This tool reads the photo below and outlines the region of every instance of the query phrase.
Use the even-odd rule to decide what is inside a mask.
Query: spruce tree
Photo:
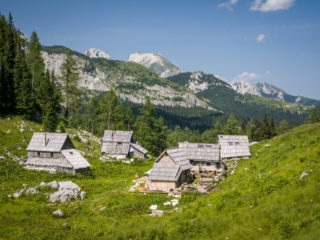
[[[270,136],[271,138],[277,135],[276,132],[276,130],[274,120],[272,116],[270,122],[269,126],[269,130]]]
[[[59,121],[60,103],[60,95],[58,90],[55,85],[54,74],[50,75],[49,71],[47,71],[40,89],[39,89],[40,94],[48,100],[44,103],[42,103],[42,122],[45,130],[50,132],[54,132],[56,129]]]
[[[270,127],[269,125],[267,113],[265,113],[264,116],[261,128],[261,138],[264,139],[269,139],[271,136],[270,131]]]
[[[132,110],[129,106],[128,108],[127,106],[125,114],[125,119],[126,129],[128,130],[132,130],[134,123],[135,120],[134,117]]]
[[[224,129],[225,134],[234,135],[235,135],[239,134],[240,130],[238,126],[237,120],[236,120],[234,115],[232,113],[229,117],[225,126]]]
[[[65,98],[64,100],[66,105],[65,110],[65,116],[66,120],[70,123],[72,123],[72,121],[76,121],[75,116],[79,113],[80,109],[79,109],[81,102],[80,96],[80,92],[78,88],[78,82],[79,78],[76,60],[74,58],[70,49],[67,54],[67,56],[61,68],[62,73],[62,77],[61,78],[63,82],[63,91]]]
[[[309,116],[306,118],[305,122],[308,123],[315,123],[320,122],[320,116],[318,110],[319,109],[315,106],[313,106],[312,111],[311,111]]]
[[[166,145],[167,133],[167,129],[162,120],[156,120],[154,108],[151,103],[150,98],[147,97],[141,109],[140,108],[141,115],[137,117],[137,121],[135,123],[135,139],[138,141],[152,153],[152,154],[157,155],[163,151]]]
[[[14,76],[15,89],[16,101],[16,108],[18,113],[29,119],[35,119],[37,112],[36,101],[35,96],[32,95],[32,77],[29,71],[26,61],[25,55],[20,44],[16,54],[15,61],[14,70],[13,68]],[[22,39],[20,43],[23,47],[24,42]]]
[[[33,96],[37,99],[37,103],[43,108],[47,99],[41,94],[40,89],[43,88],[43,87],[45,75],[44,71],[45,69],[44,61],[41,55],[41,52],[42,48],[38,38],[37,34],[34,30],[31,35],[30,40],[28,46],[27,62],[32,78],[32,92]]]

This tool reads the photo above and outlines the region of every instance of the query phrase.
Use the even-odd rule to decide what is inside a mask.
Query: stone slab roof
[[[60,152],[62,149],[64,144],[69,136],[67,133],[57,133],[39,132],[35,132],[33,135],[31,140],[27,148],[27,151],[31,151],[52,152]]]
[[[102,141],[105,142],[114,142],[129,143],[132,141],[133,131],[120,131],[106,130],[105,129],[104,134]]]
[[[197,143],[181,142],[183,143],[179,143],[179,149],[183,150],[189,160],[197,161],[214,162],[220,161],[220,145],[218,144],[201,143]]]
[[[67,160],[73,167],[75,169],[79,169],[90,168],[91,166],[85,158],[75,149],[68,149],[60,151]]]
[[[130,147],[131,147],[144,154],[147,154],[148,150],[147,150],[138,144],[134,143],[130,143]]]
[[[181,170],[180,171],[180,166],[175,164],[169,163],[155,163],[149,174],[148,178],[149,180],[168,181],[177,181],[178,177],[179,178]]]

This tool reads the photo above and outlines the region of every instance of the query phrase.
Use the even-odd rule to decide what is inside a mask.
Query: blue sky
[[[217,0],[205,1],[183,0],[179,1],[125,0],[110,1],[96,0],[87,1],[75,0],[59,0],[53,1],[37,0],[1,0],[0,12],[6,15],[11,11],[16,27],[29,36],[34,29],[38,34],[43,45],[63,45],[79,52],[83,52],[90,48],[98,48],[109,54],[112,59],[128,60],[130,54],[136,52],[153,52],[160,53],[186,71],[195,71],[200,70],[220,76],[229,82],[236,80],[265,81],[275,85],[292,94],[320,99],[320,0]]]

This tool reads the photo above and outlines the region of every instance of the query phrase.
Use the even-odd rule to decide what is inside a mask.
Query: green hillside
[[[277,122],[285,119],[292,124],[296,125],[303,123],[304,120],[311,108],[308,106],[297,104],[287,103],[267,98],[250,95],[249,94],[243,95],[238,93],[232,89],[230,85],[211,74],[206,74],[201,72],[201,77],[197,79],[192,78],[192,73],[183,73],[167,78],[171,81],[187,87],[188,82],[197,82],[197,84],[208,83],[208,87],[196,93],[198,97],[204,98],[209,100],[211,106],[226,113],[231,113],[249,118],[257,118],[262,119],[265,113],[274,118]]]
[[[273,139],[262,142],[252,147],[252,158],[248,160],[241,160],[234,174],[218,184],[214,191],[205,195],[193,193],[183,195],[178,206],[179,212],[166,213],[163,217],[152,217],[147,215],[150,211],[149,206],[157,203],[160,209],[171,210],[173,209],[162,204],[169,199],[165,194],[144,194],[127,192],[136,173],[141,176],[152,166],[154,159],[141,161],[137,160],[131,165],[119,162],[102,163],[98,158],[100,147],[96,141],[84,132],[81,133],[97,148],[94,152],[89,152],[84,149],[85,145],[72,136],[75,147],[86,153],[86,157],[93,167],[92,172],[86,176],[63,174],[54,175],[44,172],[30,171],[24,170],[22,166],[9,158],[6,154],[6,150],[19,157],[26,155],[25,149],[33,130],[40,131],[40,125],[27,121],[22,122],[19,117],[14,117],[9,120],[5,118],[0,118],[0,156],[5,156],[7,160],[0,160],[0,239],[317,239],[320,234],[320,164],[320,124],[303,125]],[[79,185],[84,184],[87,195],[87,200],[75,200],[65,203],[50,203],[45,194],[52,190],[42,189],[39,194],[25,196],[15,199],[6,197],[21,189],[23,184],[28,184],[28,188],[37,185],[43,181],[48,182],[53,180],[71,180]],[[52,212],[60,208],[66,213],[62,218],[54,217]],[[299,178],[304,171],[308,172],[307,176]],[[76,130],[68,129],[68,133],[75,134]],[[22,133],[20,130],[22,125],[26,125]]]

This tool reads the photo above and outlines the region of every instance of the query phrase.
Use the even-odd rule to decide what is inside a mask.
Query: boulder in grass
[[[78,193],[75,192],[71,190],[60,190],[51,194],[50,195],[50,200],[51,202],[55,202],[59,201],[59,202],[63,203],[67,201],[72,199],[76,199],[78,197]]]
[[[6,157],[2,156],[0,156],[0,160],[5,161],[6,159]]]
[[[26,191],[26,194],[32,194],[33,195],[38,193],[38,192],[35,188],[31,187],[32,188],[28,188]]]
[[[62,210],[60,209],[56,210],[54,213],[53,211],[53,215],[62,217],[64,215]]]
[[[58,185],[57,181],[54,181],[47,183],[47,186],[49,186],[53,189],[55,189],[59,188],[59,183]]]
[[[58,183],[59,185],[59,190],[71,190],[77,193],[77,195],[80,191],[80,187],[76,184],[71,181],[62,181]]]
[[[80,195],[80,199],[83,200],[86,198],[86,192],[82,191],[81,191]]]
[[[48,185],[44,182],[42,182],[38,185],[41,187],[44,187]]]

